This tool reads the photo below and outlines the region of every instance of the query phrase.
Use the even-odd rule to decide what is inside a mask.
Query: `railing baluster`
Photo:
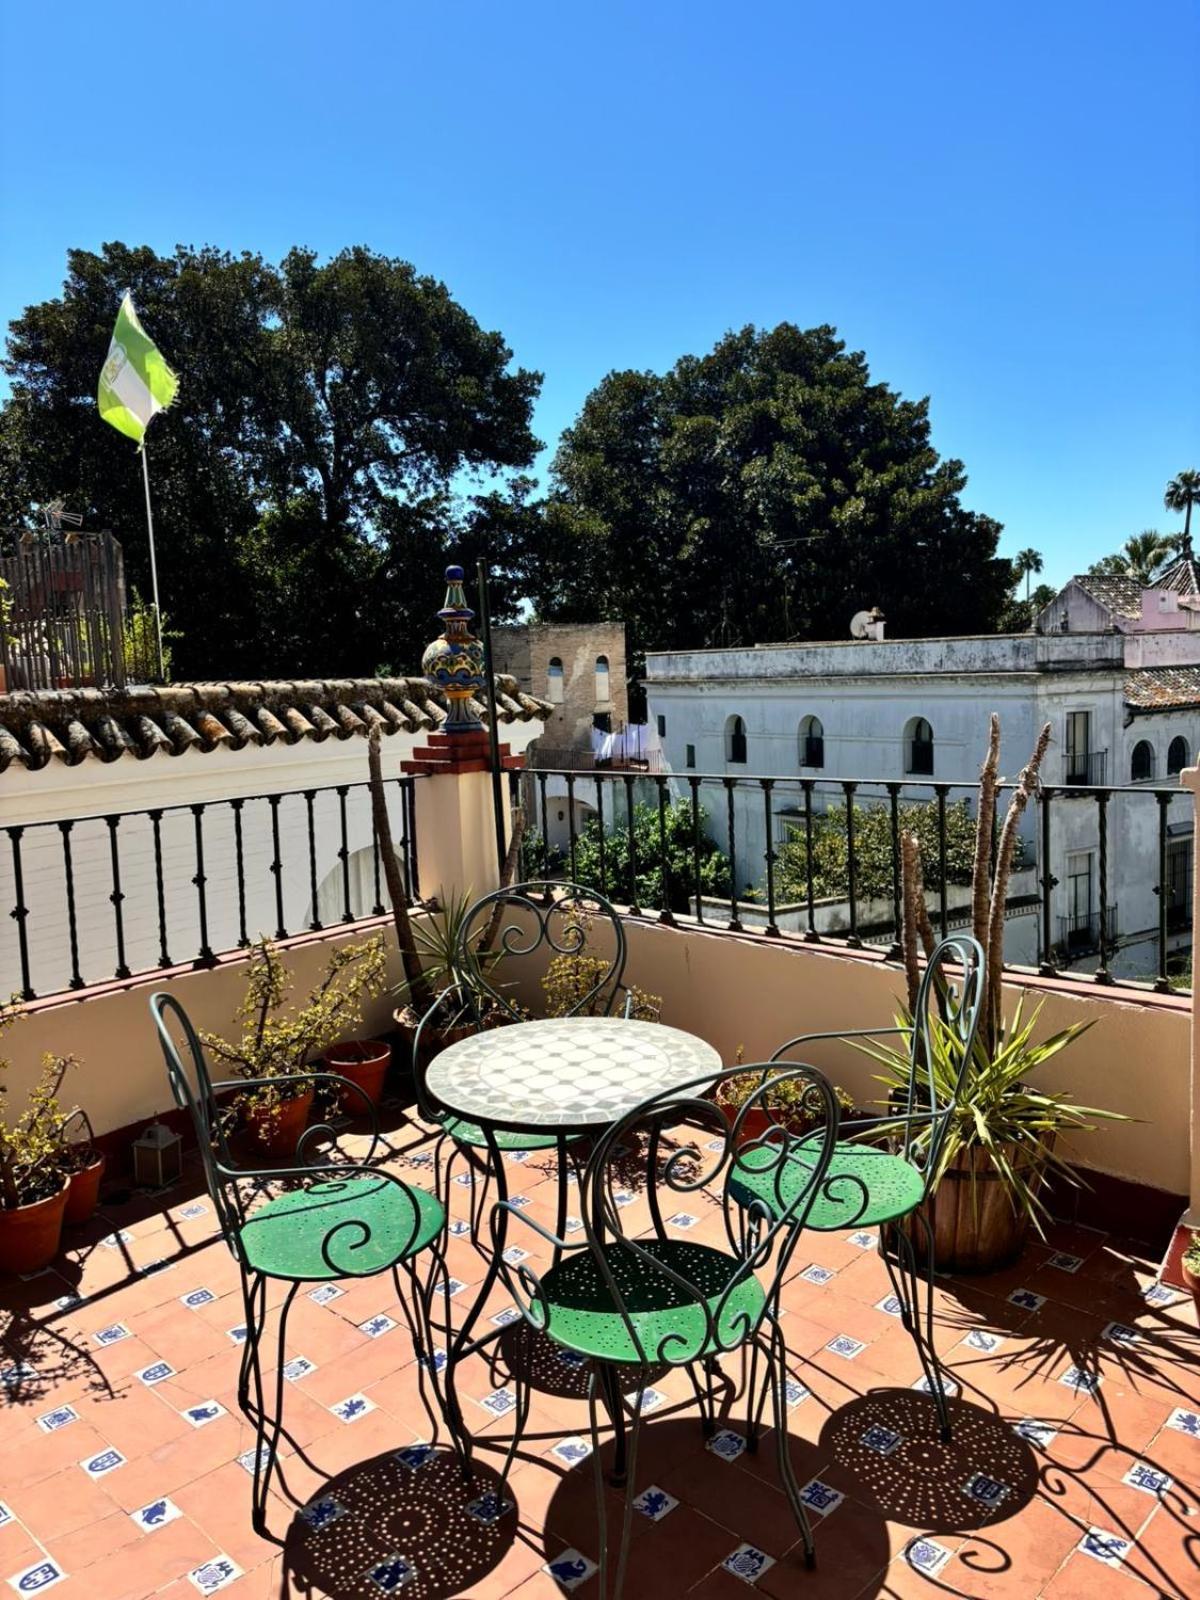
[[[420,901],[418,861],[418,850],[415,803],[415,778],[410,776],[397,779],[401,797],[401,814],[403,826],[402,846],[404,885],[406,894],[413,903]]]
[[[689,779],[691,795],[691,848],[693,887],[695,899],[695,914],[698,922],[703,923],[704,919],[702,902],[703,890],[700,854],[700,819],[699,796],[700,779],[692,775]]]
[[[1172,795],[1170,791],[1159,790],[1155,792],[1158,805],[1158,885],[1155,891],[1158,897],[1158,973],[1154,986],[1155,993],[1167,993],[1170,989],[1167,967],[1168,907],[1168,828],[1167,815]]]
[[[319,917],[318,898],[317,865],[314,810],[315,790],[309,789],[303,792],[306,808],[308,843],[310,891],[312,915],[309,926],[311,931],[318,931],[323,927]]]
[[[114,928],[117,951],[117,961],[114,974],[116,978],[123,979],[132,976],[126,960],[123,919],[123,903],[125,896],[121,887],[118,834],[121,819],[119,815],[109,815],[105,819],[109,834],[112,889],[109,898],[114,914]]]
[[[899,801],[901,785],[896,782],[888,782],[887,787],[889,798],[893,918],[893,941],[886,958],[890,960],[901,960],[903,955],[900,939],[903,912],[902,903],[902,875],[900,841]]]
[[[765,854],[767,881],[767,901],[768,921],[765,931],[768,935],[777,937],[781,935],[776,920],[776,892],[774,867],[777,857],[774,848],[772,798],[774,780],[769,778],[760,779],[764,802],[764,816],[766,849]]]
[[[207,877],[205,871],[203,828],[204,803],[195,803],[190,806],[194,820],[194,838],[196,869],[192,881],[197,890],[199,919],[200,947],[195,966],[215,966],[216,958],[209,944],[206,891]]]
[[[1109,930],[1107,921],[1108,889],[1108,810],[1109,794],[1107,790],[1097,790],[1096,797],[1098,810],[1100,919],[1099,924],[1099,964],[1093,980],[1099,984],[1112,984],[1114,980],[1108,968],[1109,952]]]
[[[538,770],[537,775],[538,802],[540,809],[540,824],[541,844],[539,873],[542,878],[549,877],[549,851],[548,834],[549,822],[546,787],[547,777],[544,771]]]
[[[730,894],[730,913],[728,928],[732,931],[742,931],[743,925],[740,920],[737,887],[737,869],[735,803],[736,778],[726,776],[723,780],[727,797],[727,816],[729,856]]]
[[[814,844],[814,813],[813,808],[814,780],[804,778],[802,785],[804,796],[804,813],[806,860],[806,914],[807,926],[804,936],[806,942],[819,942],[819,934],[816,926],[815,911],[814,868],[813,854]]]
[[[14,892],[14,904],[9,916],[16,922],[21,973],[21,995],[24,1000],[33,1000],[36,995],[31,983],[31,974],[26,923],[29,915],[29,909],[24,898],[23,868],[21,842],[24,831],[24,826],[11,826],[6,829],[9,837],[12,857]]]
[[[168,948],[165,894],[165,879],[163,869],[161,827],[163,812],[160,808],[148,812],[151,821],[154,853],[158,924],[160,949],[159,964],[160,968],[169,968],[172,964]]]
[[[660,775],[656,780],[657,786],[660,878],[661,886],[659,920],[670,925],[675,921],[671,906],[672,890],[672,880],[667,837],[667,798],[666,779]]]
[[[943,940],[947,937],[949,929],[948,902],[948,878],[946,802],[948,786],[939,783],[936,787],[938,830],[939,877],[939,922],[940,936]]]
[[[1042,949],[1039,973],[1044,976],[1056,976],[1056,969],[1053,961],[1052,922],[1052,895],[1058,881],[1053,875],[1050,864],[1050,847],[1051,841],[1050,806],[1054,791],[1048,787],[1040,787],[1038,797],[1041,808],[1041,841]]]
[[[572,882],[577,881],[578,872],[577,865],[577,840],[575,816],[574,785],[574,774],[568,773],[566,779],[567,799],[567,813],[569,848],[570,878]]]
[[[604,822],[603,791],[602,778],[597,775],[594,780],[596,789],[597,830],[598,840],[598,860],[600,879],[600,891],[607,896],[606,853]]]
[[[238,948],[247,948],[249,944],[246,913],[245,871],[242,814],[244,798],[235,798],[230,801],[234,819],[235,853],[235,862],[238,908],[238,923],[239,929]]]
[[[340,843],[338,856],[341,866],[343,897],[343,909],[342,922],[347,923],[354,921],[351,899],[351,891],[349,861],[350,855],[348,840],[347,805],[348,785],[338,785],[337,790],[339,805]]]
[[[632,914],[641,915],[639,900],[637,877],[637,853],[635,829],[635,779],[627,774],[624,780],[626,795],[626,819],[629,862],[629,907]]]
[[[862,948],[862,942],[858,932],[857,891],[856,824],[854,798],[858,783],[851,781],[843,781],[842,786],[846,802],[847,875],[848,897],[848,912],[849,928],[846,943],[850,948]]]
[[[382,899],[382,867],[380,847],[377,833],[372,825],[371,833],[373,856],[373,877],[374,899],[372,914],[377,917],[384,914],[385,908]],[[386,813],[386,789],[384,795],[384,808]],[[389,825],[389,845],[390,843],[390,823]]]
[[[70,988],[79,989],[85,986],[79,965],[77,910],[75,897],[73,859],[70,834],[74,826],[74,820],[62,820],[57,823],[61,836],[67,908],[71,971]]]
[[[268,797],[271,814],[271,822],[273,855],[270,869],[275,881],[275,892],[277,924],[275,937],[280,939],[288,936],[284,918],[284,907],[279,817],[281,795],[273,794]]]

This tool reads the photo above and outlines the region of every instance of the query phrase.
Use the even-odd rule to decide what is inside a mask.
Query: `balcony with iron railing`
[[[1100,787],[1106,783],[1107,761],[1107,751],[1076,751],[1068,750],[1065,759],[1065,783],[1068,788]]]
[[[1058,917],[1060,958],[1066,963],[1099,952],[1103,943],[1106,950],[1115,948],[1117,937],[1117,907],[1114,903],[1102,911],[1081,911]],[[1168,915],[1168,931],[1170,931],[1170,920]]]

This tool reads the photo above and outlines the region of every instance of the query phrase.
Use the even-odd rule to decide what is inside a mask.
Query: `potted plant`
[[[1200,1321],[1200,1231],[1193,1231],[1188,1245],[1183,1254],[1181,1263],[1184,1280],[1192,1294],[1198,1318]]]
[[[1120,1120],[1119,1114],[1075,1103],[1069,1096],[1033,1085],[1029,1079],[1084,1033],[1091,1023],[1077,1023],[1035,1043],[1041,1004],[1027,1016],[1021,998],[1006,1021],[1003,1010],[1003,945],[1008,883],[1018,845],[1020,820],[1035,789],[1051,730],[1045,725],[1029,762],[1020,774],[993,852],[1000,745],[999,719],[992,714],[987,757],[982,768],[972,884],[972,933],[984,952],[987,977],[980,1026],[957,1094],[962,1064],[961,1044],[955,1031],[935,1015],[930,1026],[931,1059],[918,1067],[917,1100],[929,1093],[923,1086],[932,1075],[938,1106],[950,1106],[924,1212],[933,1230],[939,1271],[988,1272],[1019,1256],[1031,1227],[1041,1234],[1050,1215],[1043,1191],[1048,1178],[1078,1187],[1081,1180],[1056,1147],[1060,1135],[1093,1130],[1096,1120]],[[902,836],[903,910],[902,944],[909,1000],[896,1021],[903,1032],[897,1043],[855,1042],[881,1065],[890,1106],[897,1110],[906,1097],[911,1073],[911,1030],[918,989],[920,949],[928,956],[936,943],[924,901],[918,840],[907,829]],[[917,1156],[930,1137],[928,1128],[917,1135]],[[882,1131],[900,1136],[905,1126],[897,1122]]]
[[[739,1142],[746,1143],[761,1139],[771,1125],[782,1126],[791,1135],[802,1135],[824,1122],[824,1104],[813,1099],[811,1085],[790,1078],[770,1091],[766,1097],[747,1111],[741,1122]],[[732,1130],[743,1107],[764,1082],[764,1072],[759,1068],[729,1077],[718,1085],[714,1098]],[[853,1097],[844,1088],[834,1085],[834,1091],[839,1107],[841,1127],[852,1123],[858,1114]],[[777,1074],[787,1073],[789,1063],[780,1062]],[[739,1046],[736,1061],[740,1064],[744,1057],[743,1047]]]
[[[245,994],[235,1014],[241,1028],[235,1041],[202,1031],[202,1042],[231,1074],[254,1084],[232,1104],[270,1158],[290,1159],[306,1124],[313,1100],[313,1086],[281,1080],[303,1073],[313,1060],[361,1022],[363,997],[383,992],[386,962],[382,935],[360,943],[343,945],[332,952],[325,974],[301,1005],[287,1005],[288,980],[280,954],[265,937],[256,942],[249,960]]]
[[[100,1187],[106,1164],[104,1153],[96,1146],[94,1130],[86,1111],[78,1107],[64,1118],[61,1132],[63,1169],[68,1176],[68,1194],[63,1221],[68,1225],[80,1225],[90,1220],[98,1205]],[[84,1134],[82,1138],[70,1137],[72,1130],[77,1128]]]
[[[75,1064],[73,1057],[44,1054],[41,1073],[22,1114],[12,1123],[5,1116],[6,1085],[0,1081],[0,1272],[36,1272],[49,1264],[58,1252],[69,1185],[62,1163],[62,1115],[56,1097],[66,1071]],[[0,1034],[18,1015],[12,1006],[0,1008]],[[8,1069],[8,1061],[0,1057],[0,1070]]]

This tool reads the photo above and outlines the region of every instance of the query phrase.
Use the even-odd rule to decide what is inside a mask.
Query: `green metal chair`
[[[632,996],[622,983],[628,946],[621,918],[607,898],[595,890],[562,880],[533,880],[494,891],[478,899],[466,914],[459,934],[455,969],[456,977],[421,1020],[414,1039],[414,1079],[417,1107],[423,1120],[438,1127],[450,1146],[449,1159],[443,1163],[441,1141],[436,1156],[440,1197],[449,1209],[449,1188],[456,1154],[471,1156],[485,1174],[472,1208],[472,1233],[480,1236],[487,1191],[489,1137],[502,1154],[557,1150],[560,1173],[565,1173],[570,1142],[553,1133],[485,1132],[478,1124],[446,1113],[431,1100],[426,1089],[427,1034],[450,1014],[474,1028],[520,1024],[527,1015],[504,988],[491,981],[490,973],[506,956],[523,957],[545,949],[552,956],[592,956],[595,963],[591,976],[564,1015],[611,1015],[620,1004],[628,1018],[633,1012]],[[568,1196],[567,1184],[560,1182],[558,1232],[565,1228]],[[477,951],[485,936],[495,961],[482,961]],[[607,947],[598,948],[593,933],[605,932]]]
[[[808,1217],[808,1226],[819,1232],[879,1228],[881,1250],[905,1328],[912,1336],[928,1388],[937,1408],[942,1440],[949,1442],[951,1428],[943,1381],[932,1333],[933,1282],[936,1270],[934,1234],[927,1212],[934,1202],[930,1189],[952,1109],[961,1095],[981,1016],[986,977],[983,950],[968,935],[954,935],[941,942],[929,957],[919,989],[912,1026],[809,1034],[790,1039],[776,1051],[764,1073],[767,1078],[789,1052],[820,1040],[872,1039],[907,1034],[911,1040],[910,1074],[904,1099],[882,1116],[856,1121],[853,1140],[839,1141]],[[824,1148],[819,1136],[812,1145],[802,1138],[783,1165],[775,1163],[763,1148],[743,1148],[733,1165],[729,1181],[730,1196],[745,1207],[764,1206],[774,1216],[789,1204],[792,1192],[807,1192],[810,1171]],[[935,1015],[954,1032],[962,1056],[951,1096],[939,1095],[938,1077],[932,1070],[931,1023]],[[883,1144],[868,1142],[881,1128],[891,1136]]]
[[[710,1095],[727,1074],[700,1079],[649,1099],[614,1124],[598,1141],[585,1168],[580,1199],[584,1238],[572,1244],[503,1201],[491,1208],[493,1248],[509,1290],[528,1324],[563,1350],[589,1362],[588,1401],[600,1547],[599,1594],[607,1595],[610,1565],[600,1444],[599,1403],[607,1409],[617,1439],[613,1483],[629,1483],[615,1563],[614,1598],[622,1592],[631,1529],[642,1399],[653,1373],[665,1367],[686,1367],[698,1394],[705,1433],[713,1434],[712,1372],[724,1354],[751,1352],[748,1409],[755,1413],[758,1361],[766,1363],[760,1413],[769,1389],[773,1398],[781,1483],[802,1535],[808,1564],[815,1564],[815,1546],[787,1446],[786,1349],[778,1321],[778,1287],[824,1182],[837,1137],[838,1107],[832,1088],[817,1070],[800,1064],[766,1079],[747,1101],[732,1128]],[[756,1198],[742,1205],[732,1199],[725,1177],[739,1145],[745,1118],[789,1084],[797,1084],[823,1130],[806,1141],[806,1176],[773,1211]],[[612,1167],[645,1139],[651,1229],[637,1240],[625,1232],[628,1213],[613,1202]],[[684,1220],[664,1222],[658,1184],[679,1196],[710,1191],[721,1206],[726,1236],[724,1249],[687,1238]],[[495,1252],[507,1217],[534,1231],[554,1252],[554,1263],[539,1277],[527,1260],[514,1264]],[[799,1141],[778,1125],[749,1147],[764,1152],[763,1173],[784,1170]],[[528,1416],[531,1390],[527,1375],[513,1373],[517,1402],[513,1438],[504,1467],[501,1495]],[[629,1405],[622,1390],[634,1391]]]
[[[153,994],[150,1003],[176,1105],[190,1114],[209,1192],[223,1235],[239,1266],[247,1336],[243,1345],[238,1386],[238,1406],[257,1429],[252,1499],[253,1525],[261,1533],[282,1425],[287,1317],[300,1285],[344,1278],[364,1278],[390,1271],[418,1355],[418,1375],[427,1369],[437,1404],[436,1413],[418,1382],[436,1434],[439,1413],[446,1418],[434,1362],[428,1301],[436,1273],[422,1286],[415,1264],[423,1252],[431,1252],[445,1289],[444,1238],[446,1212],[438,1198],[372,1165],[381,1141],[375,1111],[367,1094],[342,1076],[318,1070],[274,1079],[275,1084],[301,1083],[359,1094],[372,1125],[372,1141],[365,1161],[351,1161],[336,1154],[336,1131],[324,1122],[307,1128],[297,1148],[298,1166],[262,1168],[239,1165],[229,1147],[218,1097],[231,1091],[247,1091],[246,1079],[211,1081],[200,1041],[182,1006],[168,993]],[[267,1313],[267,1283],[278,1279],[290,1285],[279,1310],[273,1410],[265,1404],[261,1354]],[[411,1305],[400,1281],[401,1268],[409,1280]],[[264,1199],[265,1186],[290,1185]],[[446,1422],[458,1449],[456,1430]],[[183,1063],[190,1056],[191,1076]]]

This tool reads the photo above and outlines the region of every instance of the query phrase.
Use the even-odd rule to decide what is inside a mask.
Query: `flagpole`
[[[147,454],[144,438],[140,451],[142,461],[148,533],[153,605],[156,633],[158,676],[160,682],[165,681],[161,616],[160,610],[155,548]]]

